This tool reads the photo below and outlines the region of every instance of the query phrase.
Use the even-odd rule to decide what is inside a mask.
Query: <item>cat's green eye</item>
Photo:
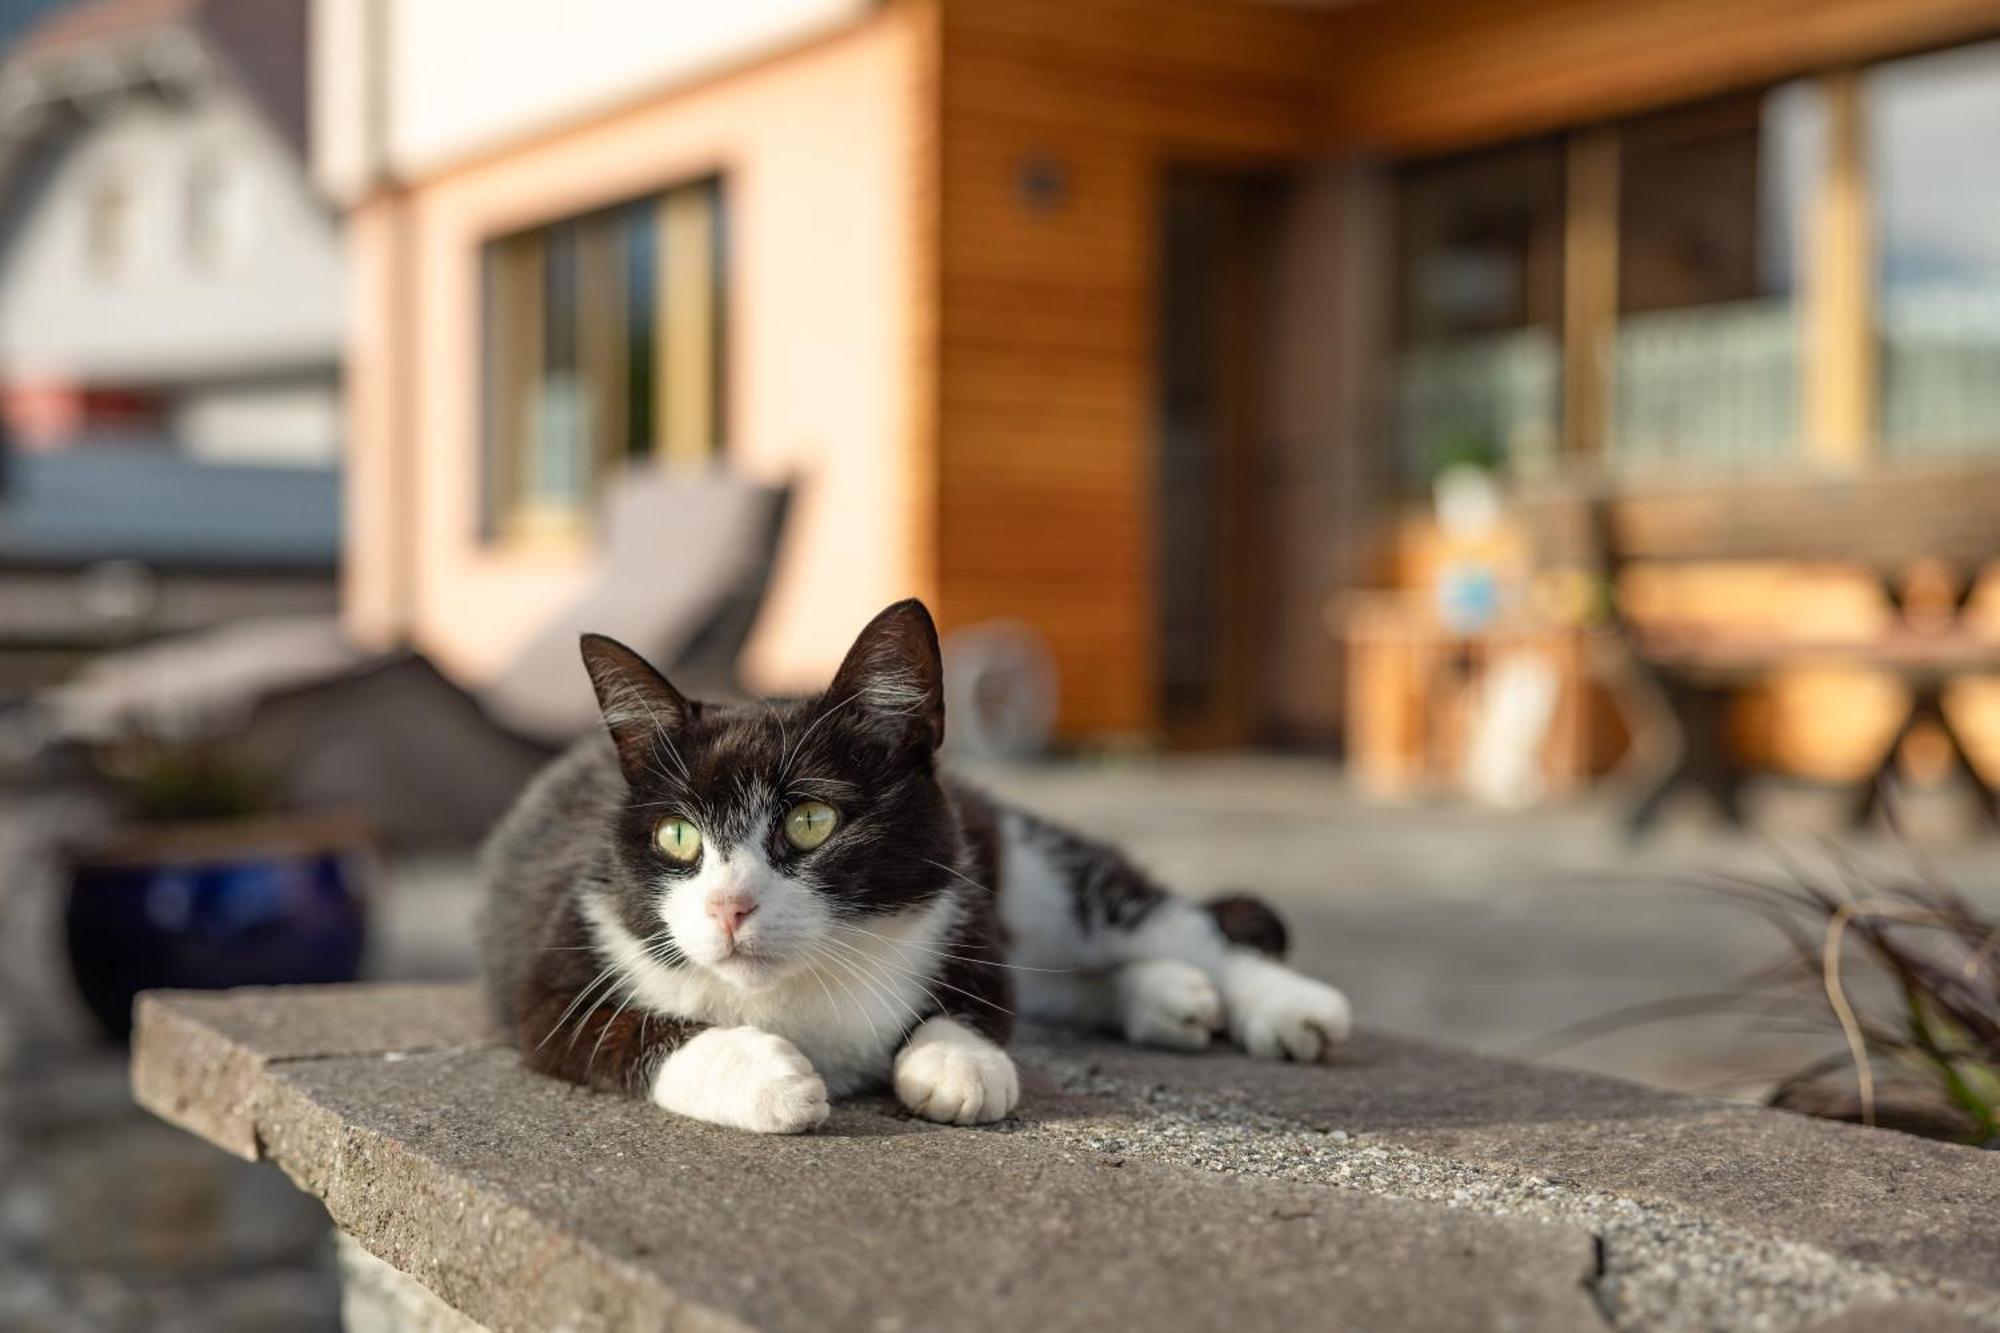
[[[700,855],[702,840],[701,832],[692,822],[682,818],[675,817],[663,820],[657,825],[654,834],[655,845],[664,856],[679,863],[692,863]]]
[[[824,843],[838,825],[838,814],[831,806],[819,801],[807,801],[794,806],[785,817],[784,830],[787,841],[794,847],[803,851],[815,849]]]

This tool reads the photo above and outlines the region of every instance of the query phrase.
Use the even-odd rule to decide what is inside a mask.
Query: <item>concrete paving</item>
[[[879,1099],[842,1104],[823,1133],[764,1139],[671,1118],[646,1105],[537,1078],[467,1027],[477,1005],[466,988],[154,995],[142,1002],[133,1083],[145,1106],[225,1146],[275,1161],[365,1248],[487,1328],[1035,1328],[1762,1329],[1879,1326],[2000,1328],[2000,1155],[1370,1036],[1329,1067],[1283,1066],[1231,1054],[1159,1055],[1041,1030],[1020,1044],[1027,1096],[1017,1117],[981,1131],[931,1127]]]
[[[1589,1039],[1549,1040],[1573,1026],[1640,1006],[1722,992],[1778,956],[1779,936],[1759,918],[1713,888],[1717,876],[1781,877],[1843,873],[1822,839],[1833,826],[1824,793],[1758,792],[1759,832],[1730,831],[1685,808],[1657,835],[1635,844],[1623,835],[1611,797],[1523,813],[1479,810],[1455,802],[1390,807],[1357,798],[1336,766],[1314,759],[1231,755],[976,769],[971,776],[1008,798],[1120,845],[1171,884],[1193,894],[1248,887],[1275,903],[1292,925],[1298,965],[1347,989],[1365,1026],[1496,1054],[1520,1055],[1682,1091],[1754,1098],[1808,1060],[1840,1049],[1840,1038],[1821,1008],[1818,1031],[1761,1030],[1740,1013],[1680,1013],[1668,1021],[1621,1026]],[[472,919],[479,894],[466,860],[446,858],[398,865],[381,907],[374,976],[446,979],[473,974]],[[1956,802],[1944,798],[1921,808],[1922,854],[1967,895],[2000,911],[2000,858],[1990,837],[1968,837]],[[1881,833],[1839,841],[1840,856],[1882,877],[1911,874],[1911,852]]]
[[[1839,794],[1766,788],[1755,792],[1756,831],[1723,828],[1697,807],[1677,809],[1659,833],[1636,844],[1623,833],[1615,796],[1524,812],[1483,810],[1456,803],[1389,806],[1357,799],[1338,768],[1318,760],[1234,755],[979,770],[975,777],[1006,797],[1114,841],[1175,886],[1197,893],[1247,887],[1269,898],[1292,924],[1298,965],[1344,986],[1364,1025],[1497,1054],[1523,1055],[1678,1090],[1754,1097],[1807,1060],[1841,1049],[1837,1031],[1818,1006],[1820,1030],[1800,1033],[1746,1021],[1742,1012],[1682,1013],[1668,1021],[1621,1026],[1588,1040],[1550,1041],[1573,1026],[1637,1007],[1723,992],[1779,957],[1781,939],[1767,923],[1716,888],[1722,877],[1911,879],[1917,854],[1962,892],[2000,915],[2000,857],[1990,834],[1975,835],[1959,800],[1942,793],[1910,808],[1916,851],[1880,830],[1854,838],[1830,818]]]

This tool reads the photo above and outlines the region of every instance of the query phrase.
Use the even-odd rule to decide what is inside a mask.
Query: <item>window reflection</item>
[[[579,530],[599,483],[627,458],[654,458],[683,463],[704,463],[720,446],[723,341],[723,229],[720,186],[712,180],[495,240],[485,247],[486,506],[489,532],[509,536],[561,535]]]
[[[1885,444],[1892,452],[1915,453],[2000,448],[2000,42],[1885,64],[1870,72],[1864,85],[1876,244],[1880,422]]]
[[[1797,301],[1801,224],[1826,161],[1825,116],[1820,90],[1809,84],[1794,84],[1649,117],[1620,127],[1618,297],[1612,446],[1620,464],[1657,464],[1688,460],[1740,465],[1792,454],[1798,434],[1799,369]]]
[[[1403,173],[1401,233],[1406,245],[1400,279],[1399,419],[1405,463],[1419,477],[1461,462],[1533,468],[1554,460],[1560,427],[1560,345],[1564,211],[1562,150],[1556,141],[1544,141],[1412,166]]]

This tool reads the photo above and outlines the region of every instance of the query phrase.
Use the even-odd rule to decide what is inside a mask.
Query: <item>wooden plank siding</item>
[[[1169,163],[1304,160],[1321,134],[1312,121],[1324,16],[1278,6],[1191,0],[943,0],[940,7],[940,220],[937,414],[938,594],[946,627],[1002,616],[1024,618],[1048,638],[1061,674],[1064,734],[1150,733],[1156,725],[1153,439],[1154,277],[1159,190]],[[1023,172],[1048,171],[1057,196],[1039,207],[1023,190]]]
[[[1000,616],[1024,618],[1047,636],[1062,676],[1061,731],[1070,736],[1158,733],[1153,439],[1156,231],[1161,185],[1169,165],[1327,163],[1361,152],[1394,155],[1456,150],[2000,32],[2000,0],[1369,0],[1325,7],[1256,0],[917,0],[934,14],[937,191],[932,214],[935,358],[925,419],[935,453],[934,590],[946,629]],[[1042,170],[1058,196],[1037,205],[1022,182],[1025,171]]]
[[[1549,130],[2000,32],[2000,5],[1991,0],[1529,0],[1381,0],[1336,11],[1338,65],[1323,84],[1326,127],[1333,142],[1372,144],[1404,151],[1448,150]]]

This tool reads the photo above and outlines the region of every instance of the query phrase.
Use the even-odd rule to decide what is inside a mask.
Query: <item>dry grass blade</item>
[[[1748,977],[1727,991],[1635,1006],[1563,1029],[1536,1044],[1537,1054],[1634,1024],[1723,1013],[1738,1013],[1754,1032],[1802,1034],[1839,1031],[1840,1047],[1776,1082],[1766,1100],[1793,1109],[2000,1148],[2000,923],[1950,886],[1912,850],[1913,871],[1890,872],[1833,843],[1813,857],[1825,873],[1776,848],[1778,873],[1768,879],[1719,871],[1685,878],[1682,883],[1741,905],[1773,927],[1787,947],[1777,966]],[[1852,1085],[1834,1077],[1851,1068]]]

